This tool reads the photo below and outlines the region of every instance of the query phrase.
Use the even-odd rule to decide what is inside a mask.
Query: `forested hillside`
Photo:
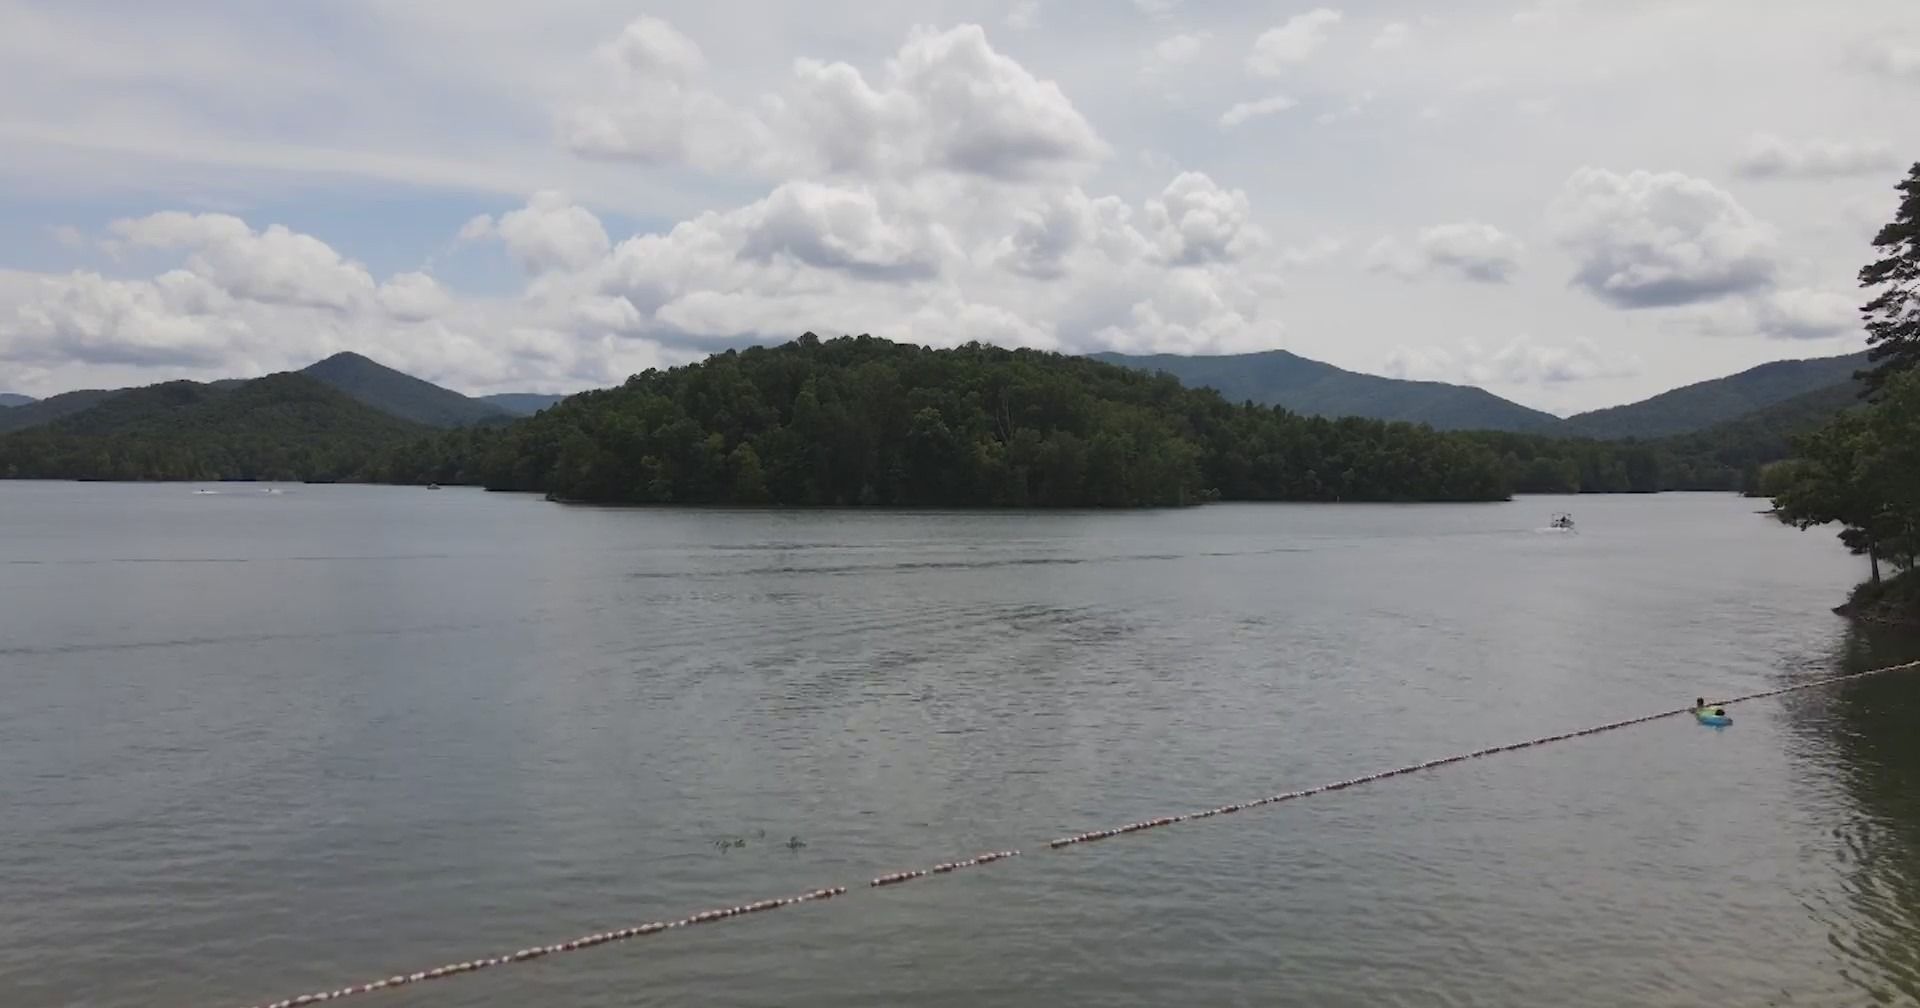
[[[0,478],[149,480],[325,480],[351,478],[366,470],[368,462],[427,429],[373,410],[307,376],[283,372],[246,382],[211,385],[180,381],[120,392],[89,408],[35,428],[0,436]]]
[[[1561,435],[1604,439],[1657,438],[1700,431],[1809,394],[1853,381],[1853,375],[1868,364],[1865,352],[1845,356],[1769,362],[1732,375],[1680,387],[1638,402],[1580,414],[1568,418],[1557,430]]]
[[[937,351],[865,337],[822,341],[810,336],[784,346],[723,353],[695,365],[636,376],[621,387],[571,397],[509,396],[500,404],[468,398],[347,354],[308,369],[252,381],[172,382],[136,389],[78,392],[0,411],[0,422],[22,413],[33,425],[0,438],[0,475],[96,479],[269,478],[470,483],[588,501],[959,506],[1117,506],[1235,500],[1466,500],[1529,493],[1755,489],[1761,467],[1788,455],[1790,438],[1859,403],[1851,379],[1806,393],[1703,430],[1671,437],[1614,441],[1506,432],[1446,432],[1370,419],[1304,417],[1284,409],[1239,405],[1148,370],[1053,354],[979,346]],[[360,390],[358,398],[322,382],[316,371]],[[544,407],[539,416],[515,420],[506,410]]]
[[[500,432],[468,431],[416,443],[379,465],[374,477],[399,482],[474,482],[498,489],[540,491],[563,499],[605,502],[948,506],[1172,506],[1208,500],[1489,500],[1507,496],[1504,476],[1494,455],[1467,439],[1404,424],[1300,417],[1283,410],[1231,405],[1211,391],[1187,389],[1176,380],[1076,357],[976,345],[937,351],[863,336],[822,341],[810,334],[784,346],[718,354],[699,364],[634,376],[620,388],[584,393]]]
[[[500,405],[469,397],[380,364],[359,354],[342,352],[305,367],[302,373],[344,393],[364,405],[403,420],[434,427],[456,427],[479,423],[504,423],[516,414]]]
[[[13,406],[0,411],[0,433],[25,429],[50,423],[90,408],[99,403],[126,390],[90,390],[73,391]]]

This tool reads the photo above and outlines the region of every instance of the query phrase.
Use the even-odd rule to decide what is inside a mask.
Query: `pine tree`
[[[1873,366],[1859,375],[1866,383],[1868,396],[1876,398],[1890,376],[1920,365],[1920,162],[1914,163],[1907,177],[1895,187],[1903,196],[1895,218],[1879,232],[1873,243],[1885,256],[1861,269],[1859,276],[1861,286],[1880,290],[1876,297],[1862,308],[1869,332],[1869,360]]]

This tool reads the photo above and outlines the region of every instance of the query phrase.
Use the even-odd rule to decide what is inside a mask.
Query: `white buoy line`
[[[305,994],[254,1006],[258,1008],[296,1008],[537,959],[806,903],[831,899],[849,893],[848,886],[832,886],[790,896],[698,912],[682,918],[652,922],[412,972],[397,974],[332,990]],[[1166,816],[1054,839],[1045,846],[1055,851],[1137,832],[1243,811],[1429,770],[1482,757],[1579,738],[1691,713],[1686,707],[1436,759],[1335,782],[1188,813]],[[866,888],[881,888],[1018,857],[1020,850],[1002,850],[920,869],[886,874],[868,880]],[[1823,678],[1719,701],[1717,707],[1764,699],[1877,675],[1920,668],[1920,660],[1902,664]]]

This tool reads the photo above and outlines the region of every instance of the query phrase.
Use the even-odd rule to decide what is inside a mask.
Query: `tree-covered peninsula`
[[[1183,505],[1218,499],[1258,501],[1476,501],[1505,499],[1510,491],[1499,457],[1471,439],[1415,426],[1370,420],[1305,418],[1281,409],[1227,402],[1212,391],[1185,388],[1176,380],[1073,356],[972,344],[941,351],[864,336],[821,340],[811,333],[783,346],[723,352],[697,364],[636,375],[618,388],[583,393],[506,428],[464,430],[416,441],[376,462],[365,475],[378,481],[469,483],[581,502],[811,506],[1106,507]]]

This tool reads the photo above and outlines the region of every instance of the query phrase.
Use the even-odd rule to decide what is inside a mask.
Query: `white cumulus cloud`
[[[1770,339],[1804,341],[1839,338],[1863,333],[1864,327],[1859,306],[1862,299],[1833,289],[1802,287],[1790,287],[1758,293],[1750,297],[1732,300],[1701,307],[1689,320],[1697,331],[1710,336],[1735,338],[1759,336]]]
[[[128,281],[107,279],[96,273],[83,271],[44,280],[30,301],[17,307],[13,319],[0,330],[0,359],[29,364],[85,363],[167,367],[212,366],[228,358],[245,340],[245,327],[230,314],[231,299],[222,289],[187,271],[175,269],[149,280]]]
[[[1166,261],[1180,266],[1239,258],[1264,243],[1264,236],[1251,221],[1250,199],[1243,190],[1223,188],[1203,173],[1186,172],[1175,178],[1157,199],[1148,202],[1146,216],[1151,233]]]
[[[1369,249],[1367,259],[1370,268],[1411,278],[1435,272],[1447,272],[1469,280],[1491,283],[1506,283],[1517,273],[1525,248],[1519,240],[1491,225],[1474,220],[1426,227],[1410,242],[1388,237],[1377,242]]]
[[[1675,306],[1705,301],[1769,286],[1777,272],[1778,242],[1775,230],[1748,212],[1732,195],[1704,180],[1674,172],[1633,171],[1623,174],[1591,167],[1579,169],[1568,179],[1550,212],[1559,241],[1576,260],[1574,283],[1609,305],[1622,308]]]
[[[453,305],[453,298],[435,279],[424,273],[414,271],[395,275],[380,286],[377,295],[380,306],[390,317],[403,322],[426,321],[449,311]]]
[[[322,239],[273,224],[258,229],[236,216],[170,211],[112,222],[107,231],[116,247],[172,256],[178,262],[145,279],[110,279],[88,270],[44,277],[24,288],[9,283],[0,313],[0,362],[51,371],[81,364],[124,375],[128,368],[151,369],[159,379],[245,377],[267,371],[301,367],[339,350],[357,351],[431,379],[454,377],[470,388],[555,381],[602,383],[618,377],[605,369],[616,356],[571,339],[535,358],[515,334],[526,322],[520,306],[459,299],[425,272],[403,270],[379,282],[363,265],[344,258]]]
[[[1789,288],[1772,292],[1758,300],[1759,330],[1770,337],[1789,339],[1815,339],[1862,331],[1863,325],[1858,304],[1855,298],[1835,291],[1804,288]]]
[[[1880,141],[1850,142],[1816,138],[1795,142],[1770,134],[1760,134],[1751,138],[1735,167],[1737,173],[1748,178],[1832,178],[1897,172],[1903,166],[1901,160],[1890,145]]]
[[[783,259],[805,266],[879,280],[911,280],[936,274],[944,245],[940,226],[917,216],[884,209],[872,191],[801,182],[786,184],[738,218],[743,227],[738,253],[745,258],[772,263]]]
[[[1234,128],[1256,118],[1271,115],[1293,108],[1298,104],[1296,100],[1287,95],[1275,95],[1264,98],[1236,103],[1220,116],[1219,123],[1222,128]]]
[[[1322,7],[1293,17],[1281,25],[1267,30],[1257,37],[1247,60],[1247,69],[1256,75],[1277,76],[1285,73],[1292,66],[1308,59],[1323,46],[1333,26],[1342,21],[1342,14],[1336,10]]]
[[[1146,65],[1149,72],[1161,72],[1175,69],[1191,62],[1201,54],[1211,42],[1213,36],[1208,31],[1179,33],[1162,39],[1153,45],[1149,51]]]
[[[991,46],[980,25],[963,25],[946,30],[916,29],[887,63],[877,83],[849,63],[799,59],[785,87],[746,107],[723,100],[708,84],[698,46],[661,21],[645,17],[598,53],[594,95],[563,115],[563,133],[575,152],[599,157],[665,163],[763,178],[829,174],[905,178],[928,172],[949,172],[1011,181],[1082,169],[1106,156],[1108,147],[1055,83],[1040,79]]]
[[[994,245],[993,261],[1013,274],[1040,280],[1056,280],[1068,275],[1078,258],[1093,254],[1112,264],[1142,261],[1151,251],[1151,243],[1132,226],[1133,209],[1115,196],[1092,198],[1076,187],[1035,205],[1016,210],[1011,233]]]
[[[61,207],[0,231],[10,261],[46,271],[0,270],[0,369],[13,391],[46,392],[132,378],[249,374],[351,348],[466,389],[617,381],[625,368],[814,331],[858,331],[935,344],[975,337],[1070,349],[1236,350],[1286,345],[1310,356],[1358,365],[1417,332],[1501,334],[1447,373],[1545,376],[1592,369],[1573,337],[1593,337],[1611,358],[1638,352],[1679,376],[1790,345],[1858,346],[1857,294],[1844,283],[1888,218],[1920,125],[1890,111],[1920,78],[1908,0],[1854,0],[1843,19],[1790,3],[1748,18],[1738,0],[1632,3],[1515,0],[1477,5],[1226,4],[1009,0],[966,7],[915,0],[877,16],[843,5],[769,5],[749,24],[724,4],[356,4],[368,14],[321,45],[285,45],[272,18],[177,16],[153,5],[42,4],[0,33],[0,172],[19,206]],[[331,220],[313,225],[253,208],[303,205],[322,190]],[[1613,386],[1564,382],[1542,391],[1568,407]],[[1507,354],[1506,336],[1544,317],[1557,327]],[[1688,173],[1627,171],[1657,154]],[[1384,287],[1378,269],[1423,281]]]
[[[1156,196],[1135,207],[1113,196],[1091,196],[1075,185],[1039,188],[1007,205],[996,204],[978,182],[907,186],[792,181],[744,207],[699,215],[666,231],[630,236],[586,269],[540,276],[526,298],[548,326],[698,349],[747,340],[783,340],[801,331],[868,331],[927,343],[1018,333],[1022,345],[1088,349],[1110,346],[1250,347],[1279,329],[1265,314],[1274,296],[1272,279],[1250,258],[1269,246],[1244,193],[1191,171],[1177,176]],[[966,337],[958,320],[972,320],[988,328]]]
[[[243,219],[227,214],[194,214],[168,210],[140,218],[117,220],[109,227],[116,239],[131,246],[190,251],[186,268],[235,297],[256,302],[347,311],[368,303],[376,293],[376,283],[363,265],[346,259],[323,241],[276,224],[256,232]]]
[[[705,85],[707,64],[700,46],[662,19],[646,15],[628,24],[617,37],[599,47],[591,59],[593,99],[562,114],[563,138],[574,152],[588,156],[619,158],[647,164],[683,164],[710,170],[772,171],[778,168],[769,128],[751,112],[736,108]]]
[[[497,222],[485,216],[470,220],[459,233],[459,239],[469,241],[488,236],[498,236],[527,273],[538,274],[558,269],[580,269],[603,257],[610,247],[609,238],[597,217],[559,191],[546,190],[533,194],[526,206],[502,215]]]

